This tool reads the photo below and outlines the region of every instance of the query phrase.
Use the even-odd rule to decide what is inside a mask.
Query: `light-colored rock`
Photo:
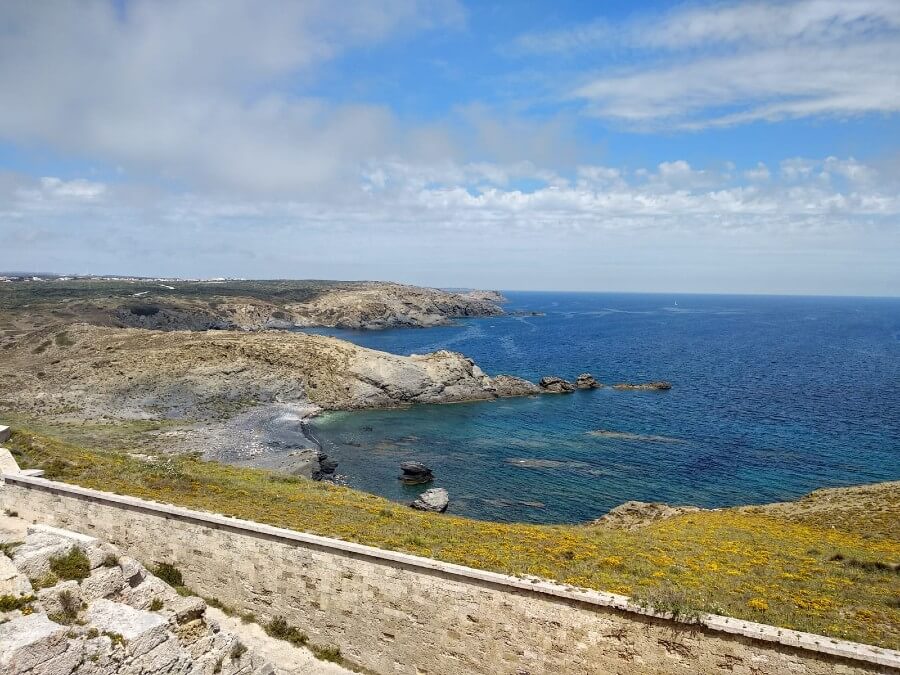
[[[50,573],[50,558],[65,555],[74,547],[74,542],[58,537],[46,534],[33,534],[28,536],[22,546],[18,547],[13,551],[12,560],[20,572],[30,578],[40,578]]]
[[[125,582],[132,586],[136,586],[146,578],[147,570],[138,561],[133,558],[126,556],[119,556],[119,566],[122,572],[123,578]]]
[[[0,425],[0,443],[5,442],[10,439],[11,435],[11,430],[9,426],[5,425]]]
[[[8,557],[0,552],[0,596],[7,595],[17,596],[30,594],[33,590],[28,578],[20,573],[18,569]]]
[[[147,575],[145,579],[135,586],[126,585],[121,594],[119,599],[123,602],[136,609],[145,610],[149,608],[154,600],[159,600],[165,605],[170,603],[175,599],[179,597],[173,588],[155,576]]]
[[[20,469],[14,457],[12,456],[11,451],[6,448],[0,448],[0,475],[5,474],[14,475],[20,473]]]
[[[101,632],[119,634],[125,639],[131,654],[136,655],[147,653],[168,639],[167,623],[165,618],[155,613],[136,609],[124,604],[104,599],[100,599],[90,603],[86,612],[87,625]]]
[[[80,545],[84,549],[90,546],[99,546],[101,542],[95,537],[66,529],[54,527],[42,524],[34,524],[28,526],[27,531],[28,535],[44,535],[74,542]]]
[[[432,488],[420,494],[410,505],[413,509],[441,513],[445,512],[449,504],[449,496],[448,491],[444,488]]]
[[[62,654],[67,650],[66,627],[54,623],[43,612],[18,617],[0,625],[0,673],[7,675],[17,675],[26,673]]]
[[[81,590],[84,601],[89,602],[102,598],[107,598],[119,593],[125,587],[125,580],[121,570],[118,566],[113,567],[101,567],[93,570],[88,578],[84,579],[81,583]]]
[[[177,600],[172,601],[166,608],[171,614],[176,623],[183,624],[198,619],[202,617],[207,607],[206,603],[203,599],[196,596],[189,596],[183,597],[179,596]]]
[[[41,589],[37,593],[37,598],[43,611],[49,615],[63,615],[75,608],[76,611],[80,611],[82,601],[81,590],[77,581],[72,580],[59,583],[53,587]]]

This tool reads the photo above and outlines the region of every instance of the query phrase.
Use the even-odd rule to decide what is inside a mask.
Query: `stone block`
[[[19,467],[15,459],[9,450],[5,448],[0,448],[0,474],[13,475],[21,473]]]
[[[86,602],[109,597],[119,593],[126,585],[121,569],[118,566],[114,567],[102,567],[92,570],[90,576],[81,582],[81,592],[83,597]]]
[[[180,597],[169,585],[156,577],[148,576],[136,586],[126,585],[119,598],[122,602],[136,609],[145,610],[149,608],[154,599],[160,599],[166,606]]]
[[[71,609],[64,606],[64,594],[67,593],[72,597],[70,601],[80,611],[82,601],[81,590],[77,581],[71,580],[62,582],[53,587],[42,589],[37,593],[37,597],[43,610],[49,615],[60,614],[64,614]]]
[[[126,583],[132,586],[136,586],[142,582],[147,576],[147,571],[136,559],[126,556],[119,556],[119,565]]]
[[[17,675],[28,672],[64,653],[67,649],[66,628],[51,621],[45,614],[36,613],[26,616],[20,616],[0,625],[0,671],[6,675]]]
[[[22,574],[30,578],[40,578],[50,573],[50,561],[52,557],[64,555],[73,548],[74,544],[70,542],[65,542],[55,538],[39,536],[29,536],[24,544],[14,550],[12,560],[14,564]]]
[[[11,430],[9,426],[4,425],[0,425],[0,443],[5,442],[11,437]]]
[[[0,596],[7,595],[17,596],[32,593],[32,587],[27,577],[20,573],[18,569],[9,558],[0,553]]]
[[[176,600],[172,601],[166,608],[171,614],[176,623],[183,624],[202,617],[206,609],[206,602],[201,598],[194,596],[180,597]]]

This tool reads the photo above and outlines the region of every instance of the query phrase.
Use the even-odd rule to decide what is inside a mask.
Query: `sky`
[[[441,287],[598,291],[900,295],[900,3],[896,0],[755,0],[724,2],[377,0],[229,0],[29,1],[0,3],[0,270],[194,277],[385,279]]]

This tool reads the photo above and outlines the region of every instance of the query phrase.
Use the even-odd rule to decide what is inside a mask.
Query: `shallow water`
[[[415,459],[434,467],[437,485],[450,490],[452,512],[479,518],[539,522],[578,522],[594,518],[623,501],[634,499],[721,506],[795,498],[815,488],[900,478],[900,299],[509,293],[507,309],[545,311],[547,316],[470,319],[450,327],[372,332],[320,330],[366,346],[404,355],[448,348],[471,356],[489,373],[510,373],[534,380],[549,374],[572,378],[587,370],[604,383],[668,379],[675,387],[669,392],[616,391],[609,388],[564,395],[442,406],[418,406],[408,410],[331,413],[314,420],[314,430],[350,485],[397,500],[410,501],[424,486],[404,486],[397,479],[399,462]]]

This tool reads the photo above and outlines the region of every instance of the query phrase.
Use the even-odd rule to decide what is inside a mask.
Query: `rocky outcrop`
[[[658,521],[689,513],[701,511],[697,506],[673,506],[662,503],[653,503],[638,501],[628,501],[614,508],[602,517],[592,521],[592,525],[618,529],[633,530]]]
[[[449,495],[446,489],[442,488],[432,488],[420,494],[410,505],[413,509],[438,513],[442,513],[447,510],[449,503]]]
[[[613,385],[613,388],[617,390],[632,390],[655,391],[663,391],[672,389],[672,384],[666,381],[654,381],[647,383],[620,383]]]
[[[49,527],[30,527],[21,545],[8,544],[12,559],[0,552],[0,569],[7,576],[14,569],[16,574],[15,593],[5,593],[3,608],[0,612],[0,672],[9,675],[148,675],[162,673],[169,675],[271,675],[274,669],[258,654],[242,645],[238,638],[205,616],[206,603],[198,597],[183,597],[134,560],[120,554],[116,548],[85,535]],[[64,555],[79,564],[53,568],[58,572],[77,570],[72,580],[59,580],[48,567]],[[34,589],[27,577],[40,571],[41,589]]]
[[[539,382],[539,386],[542,391],[546,393],[570,393],[576,390],[576,385],[568,381],[558,377],[552,376],[544,376]]]
[[[576,378],[575,385],[577,389],[588,389],[601,388],[603,385],[596,380],[590,373],[582,373]]]
[[[405,484],[413,485],[429,483],[434,480],[433,470],[420,462],[410,461],[412,462],[404,462],[399,465],[402,473],[398,478]]]
[[[462,317],[503,315],[503,310],[497,305],[498,299],[494,294],[481,292],[457,293],[433,289],[386,283],[346,285],[326,291],[309,302],[286,306],[298,325],[321,326],[370,330],[398,327],[427,327],[447,324],[454,318]]]
[[[228,418],[228,412],[244,405],[315,405],[327,410],[398,407],[415,403],[439,403],[484,400],[539,393],[536,385],[511,376],[490,377],[470,359],[456,352],[442,351],[421,355],[399,356],[364,348],[335,338],[301,333],[216,331],[200,332],[115,329],[76,324],[66,327],[67,346],[59,347],[53,331],[46,331],[6,352],[0,366],[8,399],[15,399],[16,408],[50,416],[61,408],[82,418],[107,416],[114,419],[187,418],[209,422]],[[31,347],[34,342],[50,344],[37,354]]]

